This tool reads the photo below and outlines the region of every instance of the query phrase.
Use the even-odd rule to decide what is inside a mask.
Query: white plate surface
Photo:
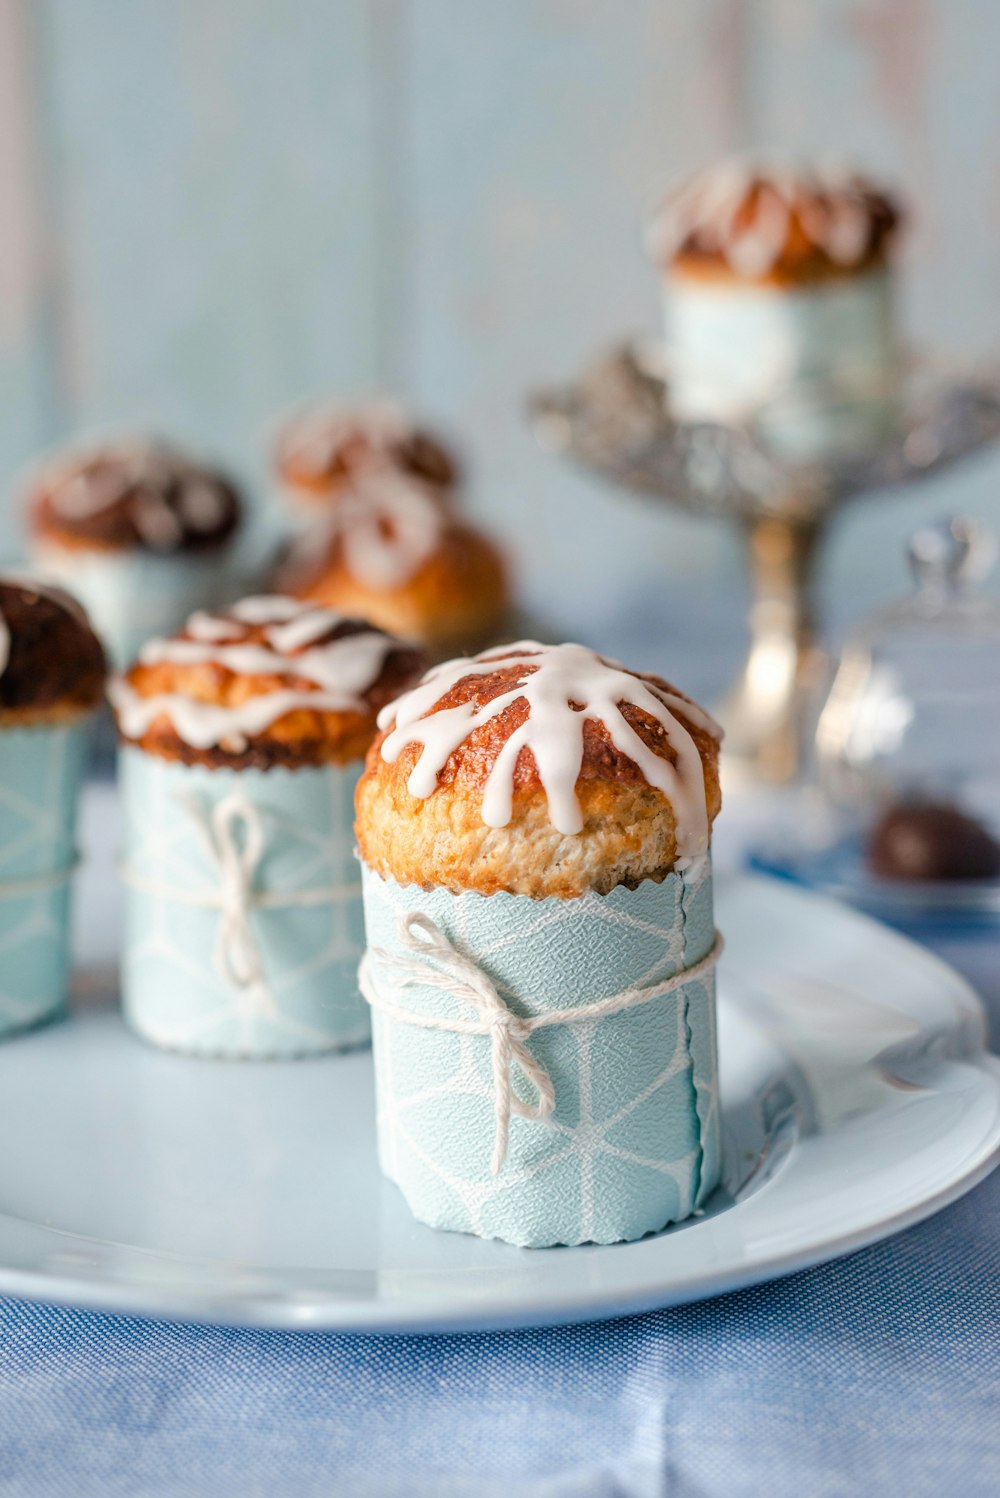
[[[729,943],[721,974],[720,1037],[725,1143],[725,1183],[703,1217],[634,1244],[534,1251],[433,1231],[414,1223],[396,1189],[378,1176],[373,1140],[371,1063],[368,1054],[286,1063],[244,1064],[183,1059],[147,1048],[126,1031],[112,1006],[88,1005],[71,1021],[10,1041],[0,1054],[0,1291],[123,1311],[251,1325],[377,1331],[454,1330],[601,1318],[713,1295],[837,1256],[919,1220],[954,1199],[986,1174],[1000,1153],[1000,1063],[985,1054],[981,1006],[963,980],[923,950],[830,901],[762,879],[722,882],[717,913]]]

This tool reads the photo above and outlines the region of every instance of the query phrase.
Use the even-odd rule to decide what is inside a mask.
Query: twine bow
[[[221,977],[251,1001],[266,1002],[270,997],[260,950],[250,924],[250,913],[259,900],[253,886],[265,848],[265,834],[258,809],[244,794],[235,792],[222,799],[207,812],[194,801],[186,802],[219,873],[218,903],[220,919],[213,958],[214,964]]]
[[[507,1157],[511,1116],[543,1121],[555,1110],[555,1088],[545,1067],[528,1051],[527,1039],[536,1029],[585,1022],[643,1005],[705,976],[715,967],[723,949],[723,939],[717,931],[710,951],[695,964],[653,984],[634,986],[591,1003],[523,1018],[510,1010],[492,981],[475,962],[459,953],[433,920],[421,913],[411,912],[401,918],[398,932],[405,954],[372,948],[363,956],[358,975],[360,991],[370,1006],[406,1024],[445,1032],[490,1035],[496,1133],[490,1171],[498,1175]],[[384,970],[399,991],[418,986],[441,990],[470,1004],[478,1013],[478,1019],[448,1018],[415,1011],[397,1004],[380,989],[375,977],[374,963]],[[527,1104],[514,1088],[513,1074],[515,1065],[535,1090],[537,1102]]]
[[[371,971],[372,957],[395,979],[397,988],[428,987],[445,992],[471,1005],[481,1015],[481,1021],[437,1020],[432,1016],[420,1016],[418,1021],[423,1027],[471,1033],[489,1033],[494,1099],[495,1132],[491,1172],[498,1175],[507,1157],[511,1115],[538,1120],[549,1117],[555,1109],[554,1086],[546,1069],[530,1052],[525,1044],[533,1026],[509,1009],[492,981],[473,961],[460,954],[433,921],[423,914],[412,912],[401,919],[399,935],[410,956],[372,948],[363,959],[358,975],[362,994],[373,1007],[381,1007],[407,1020],[414,1017],[407,1011],[394,1010],[378,993]],[[525,1102],[514,1086],[513,1074],[515,1065],[535,1090],[536,1102]]]

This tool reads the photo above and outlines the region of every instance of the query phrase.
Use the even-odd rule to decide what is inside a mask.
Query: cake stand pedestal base
[[[829,662],[818,640],[813,591],[815,567],[825,526],[819,521],[762,517],[742,520],[753,595],[748,622],[751,642],[743,671],[717,710],[725,729],[724,764],[730,780],[781,783],[798,775],[810,741]]]
[[[926,354],[912,354],[900,362],[892,395],[893,416],[883,436],[864,451],[809,465],[784,463],[762,440],[755,424],[728,426],[679,422],[671,416],[667,370],[660,344],[641,338],[617,347],[587,367],[573,385],[535,393],[529,400],[530,419],[542,444],[626,493],[743,525],[754,595],[750,618],[751,649],[742,675],[720,710],[730,777],[778,783],[800,775],[827,666],[818,638],[813,601],[815,563],[830,520],[849,500],[916,481],[946,468],[1000,438],[1000,367],[959,370]]]

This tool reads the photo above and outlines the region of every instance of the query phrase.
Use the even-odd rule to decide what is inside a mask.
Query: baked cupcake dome
[[[231,480],[174,448],[154,441],[114,442],[68,454],[47,464],[37,475],[29,496],[29,525],[37,541],[74,549],[113,552],[140,550],[159,555],[207,552],[229,541],[239,525],[243,505]]]
[[[357,614],[402,637],[421,641],[434,653],[473,649],[484,641],[507,614],[509,601],[504,563],[497,547],[477,530],[456,518],[435,488],[382,463],[359,470],[326,520],[297,538],[279,562],[273,582],[277,590],[352,614]]]
[[[173,638],[150,641],[127,672],[113,682],[109,691],[123,741],[165,760],[229,769],[343,765],[362,758],[374,732],[378,710],[414,680],[423,665],[420,653],[361,620],[347,618],[322,607],[283,596],[248,597],[223,612],[196,612]]]
[[[668,197],[651,225],[650,248],[662,278],[668,406],[675,420],[747,425],[778,458],[791,463],[826,463],[876,445],[892,423],[899,361],[891,258],[901,217],[892,199],[859,174],[831,167],[738,160],[719,164],[689,181]]]
[[[97,708],[103,697],[106,666],[103,649],[83,609],[66,593],[26,578],[0,575],[0,726],[8,727],[69,722]]]
[[[400,472],[443,489],[451,488],[459,478],[458,460],[439,439],[413,422],[400,405],[386,399],[351,405],[326,404],[305,411],[287,421],[279,435],[275,457],[278,479],[284,493],[297,505],[321,508],[338,497],[358,469],[373,461],[388,462]]]
[[[701,708],[657,677],[631,672],[577,645],[546,646],[527,641],[433,668],[420,685],[383,710],[356,797],[356,832],[363,860],[375,873],[401,884],[565,899],[658,879],[703,857],[709,849],[711,824],[720,807],[718,764],[721,731]]]
[[[900,209],[892,197],[863,174],[843,167],[815,163],[730,160],[695,175],[667,196],[648,230],[650,251],[658,266],[678,272],[786,285],[805,284],[859,274],[886,264],[902,221]]]

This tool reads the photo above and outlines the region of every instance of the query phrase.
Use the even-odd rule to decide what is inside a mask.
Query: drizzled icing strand
[[[367,448],[388,454],[393,447],[412,438],[415,429],[401,406],[391,400],[377,399],[362,405],[348,408],[322,407],[304,412],[289,424],[282,435],[280,445],[281,457],[290,464],[305,471],[320,474],[326,473],[342,455],[342,450],[352,442],[360,439]]]
[[[170,662],[180,665],[215,664],[239,676],[293,678],[310,686],[280,686],[233,706],[201,702],[179,692],[142,696],[121,676],[108,689],[124,736],[139,739],[159,716],[166,716],[180,737],[193,748],[206,749],[219,745],[241,752],[250,738],[264,731],[287,713],[301,709],[337,712],[364,712],[364,694],[375,684],[390,653],[399,647],[392,637],[373,629],[323,640],[345,622],[339,613],[278,596],[247,598],[222,615],[198,611],[187,620],[186,637],[150,641],[139,654],[140,665]],[[249,639],[251,629],[262,629],[263,641]]]
[[[208,535],[226,524],[230,502],[218,480],[178,453],[153,441],[114,444],[54,461],[40,477],[53,512],[68,523],[92,520],[122,504],[132,494],[132,521],[142,542],[156,551],[170,551],[181,546],[188,535]]]
[[[669,797],[675,813],[680,867],[693,862],[707,851],[709,832],[702,758],[690,732],[674,711],[717,738],[722,732],[708,715],[691,703],[576,644],[549,646],[526,640],[471,659],[456,659],[432,669],[418,686],[388,706],[379,714],[379,728],[391,729],[381,747],[382,759],[393,764],[410,743],[422,748],[407,783],[411,794],[422,799],[432,794],[449,756],[477,729],[520,699],[528,704],[528,716],[503,745],[484,785],[481,820],[490,827],[505,827],[512,817],[514,772],[521,749],[531,750],[546,797],[550,819],[557,830],[570,836],[583,830],[583,820],[575,789],[583,762],[585,721],[601,722],[617,749],[635,763],[649,784]],[[510,689],[481,706],[468,702],[434,712],[435,705],[464,678],[490,675],[505,668],[517,668],[518,679]],[[676,766],[657,755],[630,726],[620,708],[626,703],[643,710],[663,728],[676,757]]]
[[[416,573],[438,546],[445,524],[444,510],[433,488],[378,457],[370,457],[353,470],[349,486],[317,533],[307,531],[292,547],[286,563],[292,575],[308,566],[315,554],[327,555],[339,543],[347,571],[356,579],[381,591],[400,586]]]
[[[649,233],[650,252],[661,261],[671,260],[692,239],[702,248],[719,252],[737,273],[748,276],[765,274],[775,267],[785,249],[793,210],[809,240],[835,263],[847,267],[858,264],[868,252],[874,222],[894,213],[887,201],[866,179],[842,165],[830,163],[792,164],[738,159],[724,162],[693,177],[668,197],[652,220]],[[752,213],[748,213],[749,196],[755,185],[760,189]]]

